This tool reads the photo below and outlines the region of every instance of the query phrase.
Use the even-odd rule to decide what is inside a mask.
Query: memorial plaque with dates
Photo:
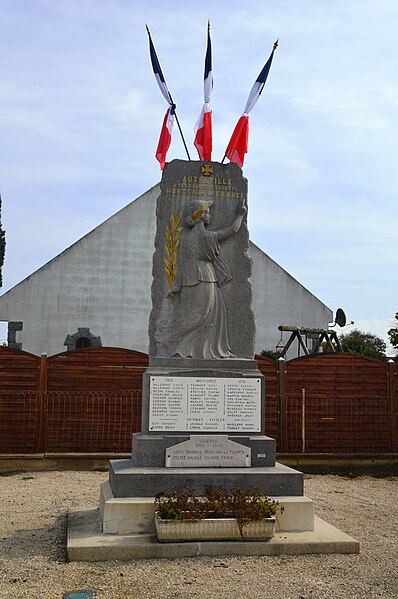
[[[165,463],[166,467],[182,468],[203,467],[251,467],[251,449],[241,444],[228,439],[228,435],[192,435],[189,440],[167,448],[166,452]]]
[[[210,378],[150,376],[150,385],[149,431],[156,431],[240,432],[253,433],[261,431],[261,378]]]

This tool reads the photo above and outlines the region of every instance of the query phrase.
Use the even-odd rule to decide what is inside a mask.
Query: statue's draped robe
[[[190,230],[185,230],[181,236],[177,264],[177,274],[172,315],[165,328],[160,334],[167,349],[167,355],[176,356],[209,359],[230,358],[235,357],[231,352],[228,340],[226,307],[219,287],[231,280],[228,268],[219,257],[220,245],[218,239],[217,232],[205,230],[196,226]]]

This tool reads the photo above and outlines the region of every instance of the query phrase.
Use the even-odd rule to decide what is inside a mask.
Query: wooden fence
[[[129,452],[131,445],[131,433],[141,428],[141,401],[142,375],[148,363],[147,355],[135,351],[108,347],[85,349],[61,353],[48,358],[44,356],[38,357],[22,351],[5,348],[0,348],[0,453]]]
[[[131,350],[105,347],[76,350],[49,357],[38,357],[19,350],[0,348],[0,453],[7,454],[93,452],[130,452],[131,432],[140,431],[142,375],[148,363],[148,355]],[[384,364],[369,358],[347,354],[320,354],[285,362],[281,360],[277,362],[257,356],[259,367],[265,377],[266,400],[265,419],[266,434],[277,439],[278,452],[301,453],[390,453],[398,451],[398,436],[397,407],[398,401],[397,364]]]

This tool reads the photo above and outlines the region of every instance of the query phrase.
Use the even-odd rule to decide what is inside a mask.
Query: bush
[[[226,492],[222,489],[217,487],[210,487],[205,490],[203,498],[196,496],[195,489],[183,490],[177,490],[169,494],[161,492],[156,495],[155,500],[156,511],[162,519],[184,520],[195,521],[207,518],[236,518],[241,536],[243,537],[243,526],[249,522],[258,521],[275,516],[278,511],[281,513],[284,509],[279,507],[279,502],[269,499],[264,492],[260,491],[257,487],[251,487],[247,491],[239,488]]]
[[[353,329],[349,334],[342,334],[339,338],[343,351],[346,352],[370,357],[384,361],[386,360],[386,343],[380,338],[369,332],[366,333],[357,329]]]

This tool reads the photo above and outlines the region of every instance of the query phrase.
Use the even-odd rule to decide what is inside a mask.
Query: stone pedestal
[[[275,462],[276,441],[264,435],[264,380],[255,361],[241,360],[219,360],[216,364],[178,359],[175,365],[160,366],[162,360],[152,359],[143,379],[142,414],[142,432],[133,434],[131,460],[111,460],[108,486],[101,499],[104,533],[130,527],[130,532],[142,525],[141,518],[136,516],[137,506],[148,505],[159,492],[171,492],[179,488],[194,488],[200,496],[208,486],[220,486],[227,490],[239,487],[245,489],[256,486],[272,497],[290,497],[294,504],[303,505],[303,473]],[[175,389],[179,390],[181,381],[184,399],[189,381],[199,381],[199,397],[203,399],[202,384],[206,390],[212,381],[215,386],[242,381],[242,389],[246,389],[244,381],[259,381],[259,394],[248,397],[250,402],[258,401],[259,430],[244,435],[238,427],[230,432],[218,430],[218,423],[214,427],[208,417],[205,421],[205,429],[193,430],[151,431],[151,411],[157,409],[150,386],[154,385],[159,395],[159,381],[158,377],[165,377],[165,398]],[[212,457],[211,449],[218,440],[229,440],[243,449],[243,453],[249,460],[248,467],[236,467],[233,457],[225,468],[221,459],[218,467],[208,467]],[[179,467],[165,467],[172,448],[182,453],[181,458],[188,457],[190,465],[196,457],[197,467]],[[299,507],[290,518],[290,526],[298,530],[305,524],[311,531],[311,516],[307,516],[302,523],[302,511]],[[170,421],[172,426],[177,426],[178,410],[182,409],[178,404],[175,419]],[[165,416],[174,414],[173,408],[165,409]],[[129,508],[131,512],[130,525],[126,524]],[[187,442],[192,439],[191,449],[186,449]],[[169,407],[165,399],[161,405]],[[121,511],[116,517],[118,504]],[[191,423],[184,419],[185,427]],[[202,443],[194,443],[195,439],[200,439]],[[254,417],[253,428],[257,426]],[[214,409],[212,402],[209,409]],[[111,509],[112,516],[107,515]]]
[[[151,359],[149,367],[143,376],[142,417],[142,432],[133,435],[131,460],[111,460],[109,482],[113,497],[151,497],[161,491],[169,492],[179,488],[194,487],[199,496],[209,486],[220,486],[229,490],[235,487],[248,488],[256,486],[273,496],[303,496],[303,474],[275,462],[275,440],[264,435],[264,378],[253,360],[227,360],[209,361],[176,359],[178,366],[159,366],[160,359]],[[247,380],[258,382],[258,394],[254,385],[254,396],[249,395],[248,403],[258,403],[249,414],[253,414],[252,429],[248,435],[240,431],[243,415],[239,412],[236,426],[233,420],[228,425],[235,428],[230,432],[223,430],[216,417],[214,425],[208,416],[204,421],[204,427],[191,430],[151,431],[151,412],[157,409],[151,390],[151,385],[162,385],[165,380],[164,398],[160,403],[164,408],[166,417],[170,417],[170,426],[175,426],[181,410],[185,409],[187,386],[191,380],[199,382],[195,401],[210,402],[209,410],[216,411],[214,399],[205,391],[213,384],[217,392],[217,385],[236,384],[238,390],[241,383],[244,394]],[[233,459],[224,467],[209,467],[209,450],[206,444],[206,434],[210,443],[217,438],[228,438],[247,450],[250,457],[250,467],[237,467]],[[198,467],[166,467],[167,450],[189,440],[191,435],[200,436],[205,439],[203,451],[196,450]],[[180,379],[184,405],[170,408],[169,398],[174,388],[180,389]],[[190,418],[180,419],[186,427],[190,427]],[[172,420],[173,408],[177,416]],[[173,407],[175,401],[172,396],[171,403]],[[243,402],[242,412],[246,408]]]

